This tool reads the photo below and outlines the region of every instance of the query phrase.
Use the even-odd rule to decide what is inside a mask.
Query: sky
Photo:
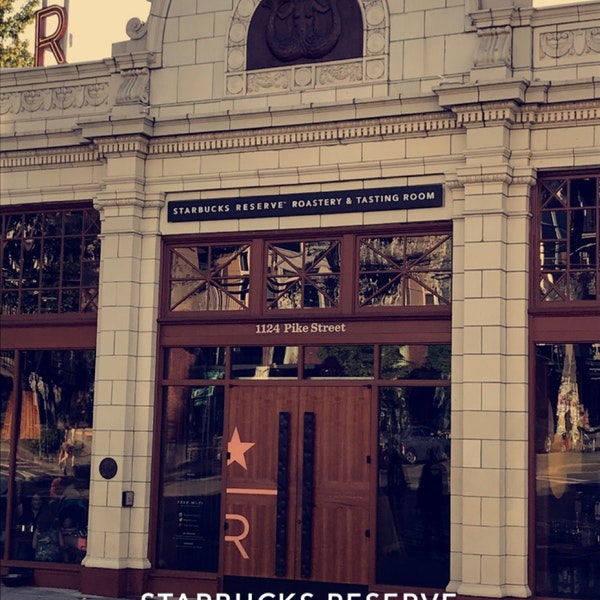
[[[148,0],[69,0],[69,27],[67,53],[67,63],[74,63],[90,61],[110,57],[113,43],[129,39],[125,31],[127,22],[133,17],[137,17],[146,22],[151,5]],[[582,0],[534,0],[533,7],[538,7],[562,4],[576,4]],[[63,5],[65,0],[48,0],[47,5]],[[55,64],[49,52],[47,52],[46,65]],[[33,41],[34,31],[32,26],[27,32],[28,36]],[[52,22],[48,21],[48,30],[52,32]]]

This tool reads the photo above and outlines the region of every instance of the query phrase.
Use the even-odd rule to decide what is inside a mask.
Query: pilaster
[[[158,301],[158,283],[160,252],[159,219],[163,196],[150,197],[142,191],[146,152],[145,137],[132,134],[126,138],[95,140],[100,152],[106,160],[105,189],[95,197],[94,206],[100,211],[102,223],[102,253],[100,273],[100,303],[98,315],[96,382],[94,425],[94,458],[90,495],[89,543],[83,578],[97,586],[100,578],[90,573],[127,569],[138,570],[150,568],[147,556],[148,543],[152,440]],[[105,457],[116,462],[116,475],[105,477],[98,466]],[[104,592],[94,589],[94,594],[123,595],[124,589],[115,589],[108,584]],[[124,506],[123,496],[124,491],[133,492],[133,506]],[[128,579],[108,577],[115,582]]]
[[[467,129],[466,164],[458,169],[454,187],[465,191],[461,214],[457,215],[455,269],[462,276],[453,301],[453,351],[455,355],[453,377],[453,534],[450,590],[466,596],[527,597],[532,594],[528,588],[527,439],[528,407],[527,374],[528,362],[527,325],[529,262],[529,194],[535,178],[526,154],[509,152],[517,105],[509,101],[454,109]]]

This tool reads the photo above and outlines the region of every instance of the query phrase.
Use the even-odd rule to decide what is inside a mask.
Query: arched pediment
[[[320,89],[330,87],[369,85],[387,82],[389,45],[389,12],[386,0],[355,0],[362,16],[362,52],[352,58],[272,67],[247,69],[248,38],[253,17],[262,0],[234,0],[234,7],[226,34],[224,51],[225,57],[225,96],[236,96]],[[173,8],[172,0],[151,0],[152,4],[148,21],[147,49],[156,57],[155,66],[160,66],[167,20]]]

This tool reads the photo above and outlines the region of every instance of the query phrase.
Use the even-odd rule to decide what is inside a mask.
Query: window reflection
[[[159,568],[213,572],[217,572],[219,551],[222,453],[224,394],[222,386],[170,386],[165,388],[162,433],[162,465],[158,528],[157,564]]]
[[[335,345],[333,346],[310,346],[305,349],[304,377],[313,379],[322,378],[339,378],[370,379],[374,378],[374,351],[372,345],[356,346],[347,346]]]
[[[363,238],[360,242],[359,298],[360,306],[421,306],[439,304],[449,304],[451,296],[451,241],[448,235],[436,236],[404,236],[369,238]]]
[[[450,345],[440,344],[425,345],[412,344],[410,345],[390,345],[381,347],[381,378],[386,379],[449,379],[450,375],[451,359]]]
[[[535,417],[536,487],[536,579],[537,593],[544,596],[568,598],[594,598],[600,595],[600,343],[594,344],[565,344],[537,345],[536,350],[536,413]]]
[[[539,251],[540,271],[540,297],[545,301],[563,301],[594,300],[598,299],[598,249],[599,227],[598,213],[600,206],[599,178],[587,177],[583,178],[542,180],[540,199]]]
[[[13,411],[18,411],[19,419],[15,472],[10,474],[13,478],[13,496],[10,558],[21,560],[80,563],[87,550],[87,529],[92,433],[93,391],[95,351],[63,351],[25,351],[20,353],[20,394],[12,394],[7,402],[2,427],[2,441],[10,439],[10,425]]]
[[[268,269],[266,285],[267,289],[267,308],[274,309],[326,308],[337,306],[339,301],[340,269],[340,242],[336,240],[272,243],[268,245],[267,259]]]
[[[20,214],[6,214],[0,217],[0,244],[2,248],[2,279],[0,283],[1,313],[9,314],[96,312],[97,306],[100,248],[100,224],[98,211],[91,209],[27,212]]]
[[[241,379],[298,378],[298,347],[294,346],[242,346],[231,348],[231,378]]]
[[[243,310],[247,308],[249,300],[249,271],[250,249],[247,244],[231,246],[208,245],[172,248],[170,266],[170,297],[169,306],[171,311],[204,311],[227,310]]]
[[[175,380],[179,379],[183,380],[194,379],[222,379],[225,374],[225,347],[202,347],[170,348],[165,350],[165,378]]]
[[[377,521],[377,583],[444,588],[449,581],[450,485],[450,387],[389,387],[380,389],[379,406],[379,479]]]

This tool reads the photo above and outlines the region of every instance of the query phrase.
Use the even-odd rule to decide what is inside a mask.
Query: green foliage
[[[0,0],[0,67],[4,68],[27,67],[33,66],[34,58],[29,49],[29,41],[21,38],[26,27],[33,22],[40,0],[27,0],[23,3],[16,0]]]

